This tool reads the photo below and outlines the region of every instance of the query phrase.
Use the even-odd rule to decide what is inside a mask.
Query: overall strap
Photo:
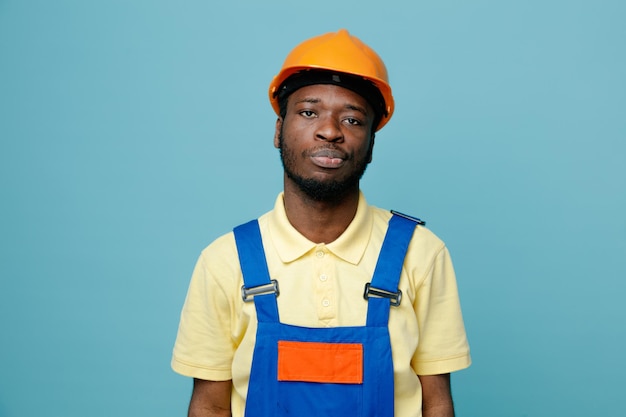
[[[390,220],[371,283],[366,288],[365,297],[368,301],[367,326],[374,327],[387,327],[391,305],[400,305],[401,295],[398,285],[407,249],[416,226],[423,223],[418,219],[394,213]]]
[[[257,314],[257,320],[260,322],[279,322],[278,309],[276,299],[278,295],[278,286],[277,282],[270,279],[267,263],[261,237],[259,226],[256,219],[235,228],[234,233],[244,284],[242,288],[242,296],[245,301],[249,301],[253,298]]]

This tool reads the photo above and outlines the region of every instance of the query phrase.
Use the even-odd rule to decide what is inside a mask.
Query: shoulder
[[[232,255],[236,256],[236,249],[234,233],[231,231],[220,236],[213,241],[201,251],[201,259],[205,260],[208,259],[213,260],[211,261],[222,259],[226,260],[231,259]]]
[[[218,269],[223,270],[228,270],[232,272],[239,272],[239,260],[234,230],[237,226],[230,231],[218,237],[201,251],[199,263],[202,263],[207,268],[214,270]],[[262,231],[262,235],[264,235],[263,231],[266,229],[272,212],[270,211],[260,216],[257,220]],[[244,221],[241,225],[248,223]]]
[[[230,231],[219,236],[201,251],[201,259],[210,259],[216,261],[223,261],[230,262],[238,259],[234,230],[236,227],[244,225],[248,221],[245,221],[240,224],[233,227]],[[261,229],[265,229],[273,210],[261,215],[257,220]]]
[[[394,210],[388,210],[373,206],[368,206],[374,220],[375,227],[382,227],[386,230],[389,221],[394,213],[406,217],[413,218],[419,222],[415,228],[409,249],[410,252],[416,250],[423,252],[438,252],[445,248],[445,243],[432,231],[427,227],[425,222],[418,216]]]

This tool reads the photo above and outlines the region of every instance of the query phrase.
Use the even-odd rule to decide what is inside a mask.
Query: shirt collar
[[[373,218],[363,194],[360,191],[357,211],[354,218],[345,231],[334,241],[324,246],[333,254],[352,264],[358,264],[364,254],[371,235],[373,224]],[[269,216],[269,231],[270,239],[283,263],[290,263],[319,245],[309,240],[302,235],[292,226],[287,218],[284,206],[284,194],[280,193],[276,201],[274,209]]]

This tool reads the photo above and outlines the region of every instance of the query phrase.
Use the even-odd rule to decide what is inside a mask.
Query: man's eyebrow
[[[296,103],[310,103],[315,104],[320,102],[321,100],[322,99],[311,97],[306,97],[302,99],[297,101]]]
[[[349,103],[345,105],[345,108],[351,110],[358,111],[362,113],[366,116],[368,116],[367,108],[352,104],[350,104]]]
[[[370,115],[369,114],[366,107],[359,106],[355,104],[350,103],[346,103],[344,106],[345,109],[359,112],[366,116]],[[306,97],[302,99],[295,102],[295,104],[304,103],[316,104],[321,102],[322,100],[320,98],[314,97]]]

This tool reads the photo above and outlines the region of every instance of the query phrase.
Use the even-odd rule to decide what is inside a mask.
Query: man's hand
[[[192,395],[189,406],[188,417],[231,417],[231,407],[230,405],[232,381],[209,381],[198,379],[194,379],[194,383]]]
[[[450,373],[438,375],[419,376],[422,387],[423,400],[422,405],[422,413],[423,417],[454,417],[454,410],[451,392]]]

